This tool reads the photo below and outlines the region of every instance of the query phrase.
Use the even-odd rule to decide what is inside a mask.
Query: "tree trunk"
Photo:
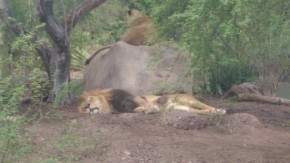
[[[50,79],[52,88],[50,100],[52,101],[57,100],[63,104],[69,99],[69,95],[67,91],[66,93],[65,86],[69,83],[70,65],[71,60],[70,45],[70,35],[73,28],[81,18],[85,16],[90,11],[104,3],[107,0],[86,0],[82,1],[79,5],[74,7],[69,14],[65,17],[63,21],[58,22],[53,12],[53,0],[37,0],[37,9],[39,18],[41,22],[45,23],[46,31],[50,37],[52,41],[52,46],[42,45],[36,48],[37,52],[41,57],[43,61],[43,64],[48,74]],[[26,34],[30,32],[30,30],[26,29],[14,20],[7,4],[6,0],[0,0],[0,17],[7,27],[17,35]],[[33,43],[37,42],[37,34],[27,43]],[[60,95],[64,96],[60,100]]]
[[[42,44],[41,46],[40,44],[40,46],[36,48],[36,50],[38,54],[42,59],[43,65],[45,69],[46,73],[47,72],[49,80],[51,81],[52,80],[51,77],[52,77],[50,67],[51,69],[51,62],[52,50],[46,46]]]
[[[70,36],[72,28],[75,26],[79,19],[85,15],[90,11],[96,7],[102,4],[106,0],[87,0],[78,6],[66,17],[62,23],[57,22],[57,20],[54,15],[53,10],[53,0],[38,0],[38,13],[41,21],[46,23],[46,30],[49,35],[53,41],[53,44],[51,52],[50,68],[49,69],[50,73],[50,77],[53,82],[53,87],[50,100],[62,103],[63,104],[69,102],[70,98],[69,93],[67,89],[70,79],[70,65],[71,61],[70,44]]]
[[[53,87],[51,97],[50,99],[54,101],[60,102],[64,104],[69,101],[69,94],[67,90],[65,89],[68,85],[70,80],[69,75],[70,77],[70,70],[71,54],[69,48],[70,47],[63,49],[58,46],[59,45],[54,44],[52,48],[52,52],[53,54],[51,58],[51,62],[50,71],[52,73]],[[66,95],[64,99],[59,99],[63,97],[62,96]]]
[[[53,41],[52,44],[50,66],[50,78],[53,82],[51,95],[49,99],[52,101],[59,102],[63,104],[67,103],[69,101],[69,97],[68,93],[64,88],[69,82],[70,60],[71,56],[69,48],[69,35],[63,26],[58,23],[54,15],[53,10],[53,0],[38,0],[38,13],[41,21],[46,23],[46,31],[49,35]]]

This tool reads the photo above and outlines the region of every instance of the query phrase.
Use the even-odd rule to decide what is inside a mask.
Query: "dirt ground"
[[[228,114],[221,117],[204,117],[186,113],[182,111],[172,111],[164,113],[152,114],[136,114],[132,113],[108,115],[81,115],[76,112],[75,105],[58,111],[54,111],[40,122],[26,126],[23,131],[31,138],[30,143],[34,145],[33,152],[23,162],[63,162],[96,163],[102,162],[107,163],[221,163],[290,163],[290,108],[288,107],[250,102],[230,102],[226,100],[212,98],[208,98],[204,102],[220,108],[224,108],[228,109]]]

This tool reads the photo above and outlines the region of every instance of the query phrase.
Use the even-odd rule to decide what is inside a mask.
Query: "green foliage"
[[[44,29],[45,24],[39,24],[35,26],[34,26],[29,33],[23,34],[22,34],[16,38],[15,39],[12,43],[11,46],[11,52],[15,52],[23,53],[23,50],[26,53],[35,53],[35,48],[39,45],[37,44],[32,44],[30,43],[33,38],[40,30]]]
[[[124,20],[126,8],[137,8],[151,17],[155,23],[158,30],[158,36],[166,40],[172,40],[179,44],[180,48],[184,49],[192,54],[192,68],[195,73],[195,79],[198,81],[205,80],[205,91],[208,91],[221,94],[234,84],[238,84],[245,81],[253,79],[273,71],[283,72],[289,68],[289,48],[288,44],[290,39],[289,1],[285,0],[270,1],[262,0],[253,1],[245,0],[222,0],[218,1],[212,0],[186,0],[182,1],[168,0],[161,1],[155,0],[141,1],[143,0],[130,0],[122,1],[112,0],[105,3],[91,12],[83,19],[79,22],[73,30],[71,38],[72,66],[72,70],[82,70],[84,61],[91,54],[101,47],[117,42],[124,31]],[[7,74],[12,73],[10,69],[15,69],[20,63],[27,65],[27,69],[17,69],[27,71],[23,74],[28,74],[33,68],[41,66],[38,57],[31,57],[35,53],[34,49],[37,45],[33,45],[27,44],[33,35],[37,34],[41,40],[47,41],[49,39],[41,32],[43,29],[33,11],[37,5],[33,0],[19,2],[7,0],[12,12],[15,16],[15,21],[27,28],[35,30],[31,33],[17,37],[7,30],[3,30],[1,37],[4,41],[0,45],[6,53],[10,50],[13,56],[1,56],[1,61],[12,64],[4,64],[1,68],[3,74]],[[59,21],[70,12],[72,8],[80,4],[82,0],[68,1],[60,0],[62,1],[55,1],[54,8],[54,13]]]
[[[36,4],[34,0],[19,1],[11,0],[7,0],[8,5],[10,6],[10,10],[11,10],[13,16],[17,22],[24,25],[25,27],[29,28],[34,26],[38,21],[37,17],[33,16],[35,15],[35,12]]]
[[[57,154],[59,158],[59,160],[64,160],[62,161],[70,162],[78,160],[80,156],[90,152],[90,151],[94,150],[95,146],[94,144],[88,142],[86,141],[90,141],[85,137],[83,137],[80,135],[73,134],[71,133],[70,135],[66,135],[59,140],[54,146],[55,152],[57,152]],[[98,155],[97,153],[94,154]]]
[[[248,38],[242,33],[243,25],[247,23],[247,16],[240,15],[247,11],[242,11],[244,6],[243,5],[244,1],[231,2],[206,0],[207,1],[191,1],[189,6],[186,7],[184,11],[178,12],[170,16],[169,21],[173,23],[176,22],[181,26],[181,31],[172,37],[174,39],[180,42],[181,46],[185,47],[194,53],[193,65],[205,71],[203,75],[208,76],[209,86],[211,92],[222,94],[224,90],[226,90],[234,84],[239,84],[239,83],[252,78],[254,74],[248,66],[243,55],[245,50],[244,47],[248,42]],[[176,39],[175,36],[179,36]]]
[[[24,89],[22,86],[18,86],[14,84],[17,79],[9,78],[5,78],[0,81],[0,96],[1,108],[1,112],[7,114],[12,114],[16,112],[17,111],[18,101],[20,96],[23,95],[24,91]]]
[[[0,150],[1,162],[15,162],[16,160],[23,159],[24,155],[31,151],[31,146],[27,142],[25,137],[20,132],[21,127],[28,122],[28,118],[24,116],[22,112],[19,111],[20,107],[20,99],[27,95],[27,90],[33,92],[32,96],[33,102],[30,107],[41,109],[41,92],[43,91],[41,85],[48,81],[43,81],[43,79],[38,76],[40,69],[34,68],[40,65],[36,63],[40,61],[35,55],[34,49],[36,45],[32,44],[27,44],[31,38],[38,29],[42,28],[42,24],[34,29],[31,34],[29,33],[16,38],[11,44],[11,52],[15,54],[22,54],[14,57],[8,54],[2,53],[0,57],[0,64],[1,62],[0,71],[0,115]],[[28,89],[25,84],[26,80],[29,87]]]
[[[49,90],[49,85],[48,76],[44,77],[45,72],[41,71],[42,66],[41,63],[41,59],[35,55],[36,53],[35,49],[39,44],[46,40],[40,40],[33,44],[30,42],[37,33],[43,29],[44,25],[45,24],[41,24],[34,27],[29,33],[23,34],[15,38],[11,43],[10,50],[9,54],[2,53],[0,57],[0,69],[2,73],[1,78],[10,78],[13,85],[22,85],[25,92],[24,98],[31,96],[32,102],[30,107],[33,112],[37,109],[41,110],[44,96]]]
[[[83,70],[85,61],[90,55],[102,47],[116,43],[119,39],[121,35],[125,30],[124,25],[126,10],[123,6],[123,2],[115,0],[111,0],[113,1],[108,1],[101,6],[97,8],[92,11],[83,19],[79,22],[73,30],[71,41],[72,53],[72,66],[71,66],[73,70]]]
[[[71,99],[74,99],[75,97],[79,97],[79,96],[82,92],[84,88],[84,84],[83,81],[77,80],[73,80],[69,83],[64,85],[62,91],[58,91],[60,92],[56,95],[55,100],[53,104],[54,109],[55,108],[58,107],[61,102],[66,98],[67,94],[69,94]],[[71,101],[66,101],[69,102]]]
[[[1,162],[13,162],[23,158],[25,154],[31,152],[31,146],[28,144],[24,135],[20,134],[20,128],[31,119],[24,116],[23,112],[20,112],[20,101],[23,97],[28,96],[27,91],[33,92],[31,105],[32,111],[36,109],[41,109],[41,97],[43,89],[42,84],[48,82],[39,77],[39,67],[41,67],[40,60],[35,54],[35,48],[39,42],[35,44],[31,44],[30,40],[42,29],[44,25],[37,25],[30,31],[32,32],[6,40],[7,36],[5,31],[1,38],[3,40],[0,45],[1,47],[5,47],[9,42],[9,48],[1,51],[0,60],[0,126],[0,150]],[[10,32],[9,36],[14,36]]]
[[[99,135],[89,136],[79,134],[76,130],[81,130],[80,125],[76,120],[72,120],[72,121],[65,124],[59,126],[61,130],[57,132],[61,132],[61,137],[56,136],[52,139],[48,138],[47,141],[43,142],[45,144],[40,156],[39,161],[48,163],[69,162],[82,162],[87,159],[88,156],[93,159],[97,162],[103,159],[105,152],[106,145],[103,137]]]
[[[50,81],[48,80],[48,76],[46,72],[39,70],[41,69],[36,68],[32,70],[32,71],[25,82],[25,96],[31,96],[27,98],[31,98],[31,102],[29,104],[29,110],[32,114],[32,115],[38,112],[41,119],[42,115],[43,117],[42,112],[44,101],[48,100],[50,88]]]
[[[35,26],[38,26],[39,23],[39,19],[35,16],[35,12],[36,4],[34,0],[20,1],[11,0],[7,0],[7,3],[11,12],[11,15],[13,15],[13,18],[9,18],[13,21],[17,24],[17,25],[22,26],[26,29],[34,29]],[[11,53],[11,48],[12,42],[13,42],[19,37],[16,35],[10,30],[5,26],[3,26],[2,28],[1,26],[1,31],[2,41],[0,45],[1,49],[1,53],[6,54],[6,53],[10,55]],[[18,56],[19,54],[18,53],[14,54],[14,55]],[[24,40],[23,36],[19,36],[23,38],[20,40]],[[1,22],[2,26],[5,23]],[[29,37],[29,33],[26,38]],[[36,32],[33,30],[32,30],[32,31]]]
[[[284,123],[288,126],[290,126],[290,119],[287,120],[286,119]]]
[[[204,79],[197,79],[197,81],[205,79],[210,92],[221,93],[233,85],[256,77],[270,71],[273,66],[273,62],[279,65],[277,69],[282,68],[285,70],[289,65],[289,41],[290,37],[289,14],[290,6],[289,1],[285,0],[272,1],[260,0],[256,1],[242,0],[222,0],[218,1],[214,0],[187,0],[183,1],[167,0],[163,1],[153,0],[143,2],[139,0],[128,0],[132,6],[138,6],[143,9],[147,9],[147,13],[150,13],[151,17],[155,22],[159,31],[159,37],[176,41],[180,46],[193,54],[193,69],[197,72],[196,77],[202,76]]]
[[[221,95],[224,93],[224,90],[228,90],[233,85],[239,84],[252,79],[257,73],[247,66],[246,63],[241,61],[235,60],[224,59],[223,61],[220,61],[216,67],[208,67],[210,68],[209,73],[209,83],[210,91],[214,93],[217,93]]]
[[[72,11],[72,8],[76,8],[83,0],[56,0],[58,1],[53,1],[54,4],[53,7],[54,14],[56,18],[58,21],[62,21],[67,14]]]
[[[12,74],[17,74],[17,76],[19,76],[23,77],[22,80],[24,80],[30,72],[31,71],[35,68],[39,68],[43,65],[41,65],[41,60],[38,56],[34,55],[36,54],[36,50],[35,49],[40,43],[46,41],[44,40],[40,40],[36,43],[32,44],[30,40],[41,30],[43,29],[44,25],[45,24],[39,24],[41,25],[36,25],[29,33],[20,35],[21,36],[16,37],[12,40],[10,42],[9,49],[9,53],[4,51],[0,56],[0,61],[1,63],[0,68],[3,72],[3,76],[8,76]],[[5,46],[5,43],[1,44],[0,45],[1,46]],[[5,38],[2,39],[5,40]]]
[[[85,63],[86,59],[90,56],[89,55],[87,52],[88,51],[82,50],[78,47],[76,47],[75,49],[74,47],[74,52],[72,56],[71,69],[76,71],[81,70],[83,70]]]
[[[24,119],[19,116],[19,98],[24,94],[24,88],[21,86],[15,85],[14,79],[10,78],[6,78],[0,81],[0,107],[1,105],[0,112],[0,153],[1,159],[0,157],[2,163],[7,162],[13,162],[13,160],[16,160],[24,154],[30,151],[30,147],[25,145],[22,138],[21,140],[19,132],[20,128],[24,123]]]

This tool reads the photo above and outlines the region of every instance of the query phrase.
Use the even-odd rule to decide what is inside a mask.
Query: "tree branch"
[[[0,17],[3,22],[4,22],[8,29],[15,33],[18,36],[22,34],[27,34],[31,31],[29,31],[19,24],[13,19],[12,14],[7,4],[6,0],[0,0]],[[39,55],[42,59],[45,67],[48,74],[50,74],[49,67],[50,67],[49,62],[50,64],[50,56],[49,49],[43,45],[41,44],[40,46],[36,48],[37,51]],[[30,41],[26,42],[29,44],[34,43],[37,41],[37,35],[35,34]]]
[[[282,98],[277,97],[273,97],[261,95],[255,94],[238,94],[238,101],[250,101],[261,102],[280,105],[290,106],[290,100]]]
[[[0,0],[0,17],[7,27],[16,34],[18,35],[23,34],[24,34],[28,33],[26,29],[22,26],[20,26],[20,25],[16,23],[16,21],[12,18],[10,9],[8,8],[6,0]]]
[[[54,16],[53,9],[53,0],[38,0],[38,14],[42,22],[46,23],[46,29],[48,33],[51,37],[54,42],[58,45],[61,45],[62,49],[66,49],[68,45],[68,41],[66,36],[69,36],[72,29],[83,16],[106,1],[107,0],[86,0],[86,1],[82,3],[74,9],[72,11],[63,21],[61,24],[58,22]]]
[[[38,0],[37,8],[39,17],[40,17],[41,22],[47,23],[46,24],[46,30],[47,32],[55,43],[64,49],[67,48],[68,45],[66,40],[63,39],[66,39],[65,34],[66,34],[64,28],[59,24],[54,16],[53,11],[53,0]]]
[[[86,0],[86,1],[82,3],[74,9],[68,15],[63,21],[62,23],[63,27],[67,27],[67,33],[70,33],[73,28],[82,17],[95,8],[99,6],[105,2],[107,0]]]
[[[52,76],[50,69],[51,55],[51,51],[48,47],[43,44],[40,44],[42,45],[38,45],[40,46],[36,48],[36,50],[41,58],[43,62],[43,65],[48,75],[49,79],[50,80],[51,80],[51,76]]]

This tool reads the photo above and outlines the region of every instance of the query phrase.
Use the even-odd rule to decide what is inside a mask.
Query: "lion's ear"
[[[127,14],[131,16],[132,14],[132,9],[129,9],[127,12]]]

